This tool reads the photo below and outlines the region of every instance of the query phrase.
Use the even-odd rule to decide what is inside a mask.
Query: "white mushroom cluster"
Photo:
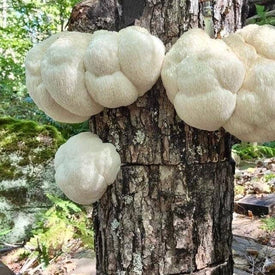
[[[27,55],[25,63],[26,69],[26,83],[29,94],[40,109],[55,120],[62,122],[77,123],[87,120],[91,116],[103,111],[103,107],[94,101],[87,91],[85,84],[85,71],[83,59],[87,47],[91,39],[91,34],[86,34],[75,32],[63,32],[54,35],[32,48]]]
[[[98,31],[93,34],[74,32],[62,32],[54,35],[40,43],[30,50],[26,58],[26,82],[29,93],[38,107],[55,120],[62,122],[75,123],[82,122],[102,111],[104,107],[113,108],[132,104],[137,98],[141,96],[153,86],[159,77],[165,51],[163,43],[157,38],[141,27],[131,26],[118,32]]]
[[[250,25],[222,40],[211,39],[205,32],[199,29],[194,29],[187,32],[175,43],[165,57],[161,74],[168,97],[173,104],[180,118],[190,125],[200,129],[212,131],[222,127],[243,141],[266,141],[275,140],[275,28],[267,25],[263,26]]]
[[[223,126],[226,130],[240,139],[246,141],[259,141],[257,142],[271,141],[275,139],[275,27],[268,25],[259,26],[257,25],[248,25],[248,26],[224,39],[227,44],[234,52],[246,67],[246,75],[242,86],[238,92],[236,106],[233,114],[227,122]]]
[[[119,154],[116,151],[114,146],[109,143],[102,143],[102,140],[96,135],[89,132],[84,132],[72,137],[64,144],[59,148],[55,156],[54,164],[55,166],[55,179],[57,184],[67,197],[75,202],[86,205],[94,202],[100,199],[106,190],[108,185],[113,184],[120,169],[121,162]]]
[[[113,108],[130,105],[140,96],[144,95],[146,91],[150,90],[160,76],[161,67],[163,62],[165,52],[165,48],[162,42],[156,37],[151,35],[146,29],[135,26],[123,29],[118,32],[99,31],[95,32],[86,52],[84,62],[86,69],[86,85],[91,96],[100,104],[105,107]]]
[[[197,128],[211,131],[219,128],[228,120],[234,111],[236,99],[236,93],[241,86],[245,75],[245,68],[243,64],[223,41],[211,39],[202,29],[192,29],[184,34],[173,46],[166,55],[163,66],[162,73],[162,79],[170,101],[174,104],[179,117],[188,124]]]

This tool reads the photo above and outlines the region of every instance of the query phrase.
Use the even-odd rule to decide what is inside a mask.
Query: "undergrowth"
[[[264,5],[256,5],[256,12],[258,16],[258,19],[256,19],[252,22],[250,23],[255,23],[259,25],[269,24],[275,26],[275,18],[274,16],[268,17],[267,14],[268,16],[266,9]]]
[[[255,145],[248,143],[246,143],[236,144],[232,146],[232,151],[238,155],[239,155],[241,159],[246,160],[253,159],[268,158],[275,157],[275,142],[270,142],[262,145]]]
[[[265,224],[261,227],[265,230],[269,232],[275,232],[275,217],[270,217],[265,219],[264,219],[261,221]]]
[[[85,209],[71,201],[62,199],[51,195],[47,195],[49,199],[53,202],[53,206],[44,213],[39,215],[32,231],[32,236],[26,244],[24,250],[20,253],[25,257],[35,257],[40,264],[47,266],[53,258],[57,257],[63,253],[70,252],[72,248],[72,239],[81,239],[83,246],[90,249],[94,249],[93,240],[93,233],[91,219],[88,218]]]

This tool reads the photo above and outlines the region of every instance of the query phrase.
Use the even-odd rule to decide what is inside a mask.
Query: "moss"
[[[19,166],[25,166],[29,164],[29,160],[25,158],[21,159],[18,163]]]
[[[17,179],[24,174],[20,171],[20,167],[24,167],[30,164],[35,165],[42,164],[53,157],[57,149],[65,140],[60,132],[55,127],[47,125],[41,125],[35,122],[26,120],[20,120],[8,117],[2,117],[0,120],[0,152],[1,156],[0,161],[0,179]],[[8,159],[10,155],[15,153],[17,156],[17,163]]]
[[[48,146],[50,141],[45,137],[51,137],[52,146],[57,147],[65,141],[62,135],[55,127],[48,125],[41,125],[35,122],[26,120],[19,120],[8,117],[0,118],[0,142],[8,144],[16,142],[17,143],[21,141],[27,141],[28,145],[38,145],[41,143],[48,144]],[[30,139],[30,137],[38,137],[35,139]]]
[[[32,164],[35,165],[41,164],[45,162],[45,160],[47,160],[51,158],[52,156],[53,158],[53,150],[49,149],[45,149],[43,150],[42,150],[38,153],[32,158]]]
[[[15,168],[16,167],[12,166],[10,162],[5,160],[2,160],[0,164],[0,174],[2,179],[12,179],[14,178]]]

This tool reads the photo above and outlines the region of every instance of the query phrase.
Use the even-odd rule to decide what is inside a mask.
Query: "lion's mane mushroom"
[[[119,32],[99,31],[95,32],[86,52],[84,62],[87,70],[86,75],[86,85],[91,95],[97,102],[105,107],[113,108],[130,105],[140,96],[141,96],[153,86],[159,77],[165,53],[165,48],[162,42],[156,37],[150,34],[146,29],[136,26],[132,26],[121,30]]]
[[[92,36],[91,34],[80,33],[76,32],[62,32],[52,36],[31,49],[27,55],[26,60],[26,84],[29,92],[34,101],[41,110],[54,119],[61,122],[76,123],[85,121],[92,115],[96,114],[103,110],[102,106],[95,102],[89,94],[85,86],[85,72],[83,60],[84,55]]]
[[[261,142],[275,140],[275,27],[267,25],[262,26],[254,25],[249,25],[242,29],[224,39],[224,40],[246,66],[246,75],[242,86],[237,95],[237,101],[235,111],[224,127],[227,131],[244,141],[256,141]]]
[[[260,142],[274,140],[275,134],[275,27],[267,25],[262,26],[250,25],[221,40],[210,39],[202,30],[194,29],[187,32],[178,40],[165,57],[161,75],[168,97],[173,104],[180,118],[193,127],[206,130],[216,130],[222,126],[233,135],[244,141],[256,141]]]
[[[202,29],[192,29],[181,36],[166,55],[164,61],[163,68],[161,74],[163,82],[170,101],[174,104],[176,111],[180,118],[190,125],[197,128],[211,131],[220,128],[230,117],[234,111],[236,99],[236,93],[241,86],[245,75],[245,67],[233,52],[223,41],[211,39]]]
[[[56,154],[54,163],[56,172],[55,177],[57,184],[67,197],[76,202],[82,204],[90,204],[100,199],[106,190],[107,186],[113,183],[115,180],[121,164],[120,156],[116,151],[114,146],[109,143],[102,143],[102,140],[96,135],[89,132],[84,132],[72,137],[64,144],[59,148]]]
[[[74,123],[81,122],[102,111],[104,107],[112,108],[130,105],[152,87],[159,77],[164,56],[165,48],[162,42],[156,37],[151,35],[147,30],[140,27],[132,26],[118,32],[98,31],[92,34],[73,32],[61,32],[47,39],[30,50],[26,58],[26,82],[29,93],[38,107],[55,120],[62,122]]]

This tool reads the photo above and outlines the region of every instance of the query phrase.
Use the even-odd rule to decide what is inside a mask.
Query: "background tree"
[[[6,0],[2,2],[1,8],[0,27],[0,83],[1,94],[6,93],[10,97],[13,93],[17,96],[21,97],[26,95],[25,80],[25,74],[24,61],[26,53],[32,46],[34,44],[44,39],[55,32],[64,30],[67,18],[68,18],[72,7],[78,0],[72,0],[44,1],[34,0],[29,1],[23,0],[14,1]]]
[[[24,62],[27,51],[35,44],[53,34],[64,29],[67,23],[72,7],[79,0],[60,0],[56,1],[42,0],[18,0],[16,1],[6,0],[1,2],[0,7],[0,116],[10,116],[14,118],[31,120],[46,124],[50,124],[55,126],[62,132],[65,137],[68,137],[83,130],[88,128],[87,123],[74,125],[64,124],[56,122],[39,110],[27,93],[25,82],[25,71]]]
[[[147,94],[128,107],[106,110],[90,120],[91,131],[98,134],[104,141],[113,142],[120,154],[123,164],[116,183],[111,186],[100,201],[94,205],[94,224],[98,274],[232,274],[233,270],[231,250],[232,233],[231,226],[233,207],[233,183],[234,165],[230,156],[230,135],[221,130],[214,132],[200,131],[185,124],[176,116],[174,108],[168,100],[160,80]],[[153,34],[158,36],[165,44],[167,49],[187,30],[194,27],[204,28],[209,22],[215,36],[219,38],[225,33],[232,32],[241,27],[244,17],[245,0],[229,1],[206,1],[208,2],[169,0],[160,1],[146,0],[129,0],[125,1],[105,0],[86,0],[75,6],[69,21],[69,30],[74,30],[90,32],[99,29],[117,30],[130,25],[139,25],[145,27]]]

